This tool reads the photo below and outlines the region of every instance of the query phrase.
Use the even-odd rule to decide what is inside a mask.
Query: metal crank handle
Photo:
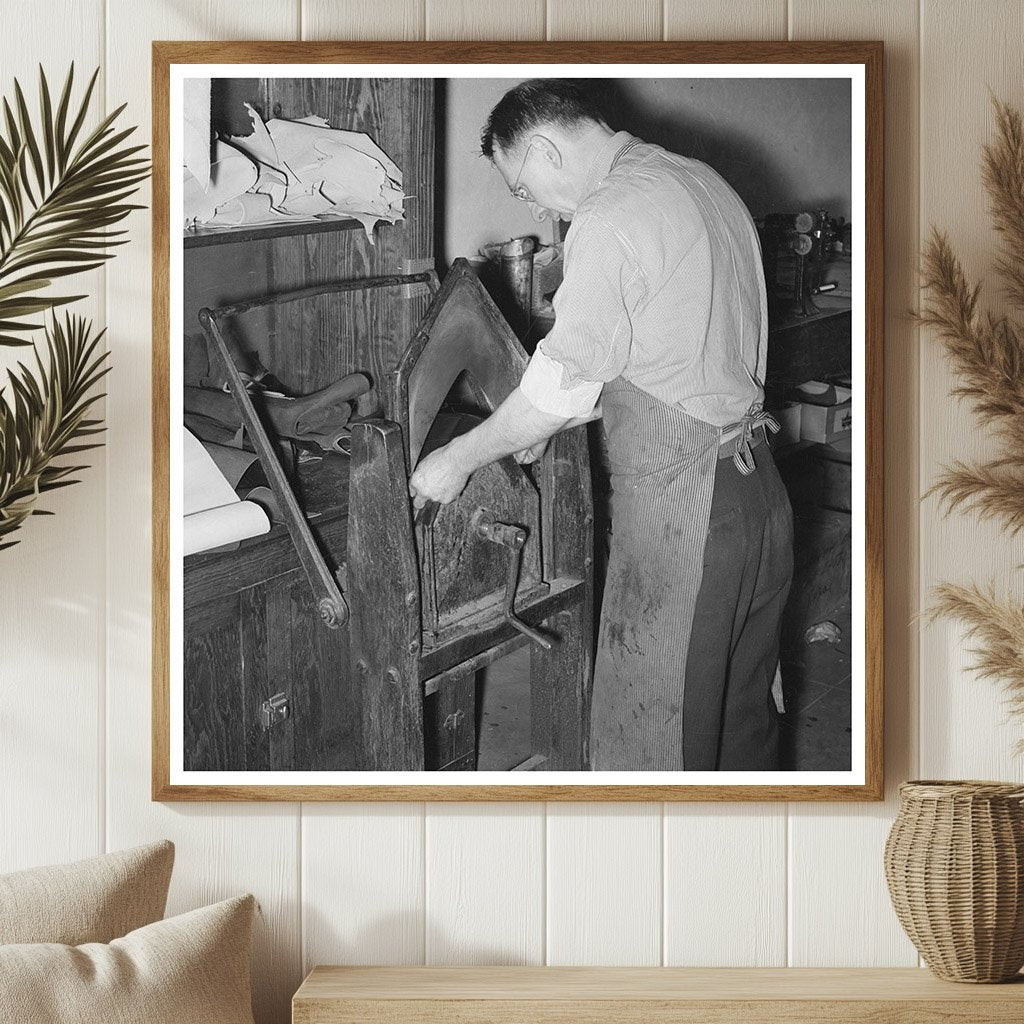
[[[524,528],[491,520],[478,513],[476,528],[480,536],[487,540],[505,547],[509,549],[509,559],[503,607],[504,618],[514,628],[546,650],[552,650],[552,642],[541,633],[518,618],[513,610],[523,549],[527,536]]]
[[[552,650],[552,642],[541,633],[517,617],[511,609],[506,606],[504,612],[505,618],[514,628],[546,650]]]

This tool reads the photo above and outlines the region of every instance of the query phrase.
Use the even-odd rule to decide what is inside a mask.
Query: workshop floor
[[[851,755],[851,614],[848,606],[832,619],[841,632],[838,641],[807,644],[783,652],[782,667],[786,712],[781,721],[782,768],[797,771],[849,770]],[[529,691],[530,649],[522,648],[478,674],[478,697],[481,707],[478,771],[507,771],[531,756]]]
[[[511,769],[531,756],[529,679],[530,675],[530,652],[528,647],[524,647],[492,664],[478,674],[477,696],[482,708],[479,730],[478,771],[502,771]]]
[[[851,763],[852,733],[851,714],[851,611],[848,605],[831,619],[841,632],[836,642],[822,641],[812,644],[804,643],[795,648],[782,652],[782,672],[786,711],[781,721],[782,768],[796,771],[849,770]]]

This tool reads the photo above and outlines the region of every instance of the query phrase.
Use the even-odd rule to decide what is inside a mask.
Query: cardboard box
[[[852,400],[847,400],[832,406],[823,406],[806,403],[802,404],[800,423],[800,438],[804,440],[821,443],[829,443],[840,438],[849,437],[852,433]]]
[[[798,402],[790,402],[780,408],[770,410],[771,414],[779,424],[780,429],[775,435],[769,434],[773,448],[777,448],[796,443],[801,440],[800,430],[802,405]]]

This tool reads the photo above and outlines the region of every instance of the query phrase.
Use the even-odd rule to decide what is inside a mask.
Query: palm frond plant
[[[136,128],[116,130],[115,124],[126,105],[105,116],[96,128],[83,136],[83,128],[98,75],[95,71],[76,110],[70,109],[75,69],[72,64],[55,108],[44,72],[40,67],[38,126],[32,122],[20,84],[14,80],[15,109],[3,99],[4,131],[0,131],[0,345],[29,345],[23,335],[40,326],[24,319],[77,299],[82,295],[42,295],[54,280],[94,269],[113,256],[103,249],[124,243],[123,233],[112,228],[138,206],[126,202],[149,173],[147,160],[138,155],[145,147],[122,145]]]
[[[45,327],[46,360],[36,351],[33,366],[20,362],[8,374],[8,390],[0,389],[0,550],[15,544],[11,536],[31,514],[47,514],[36,505],[41,493],[76,482],[72,475],[87,467],[59,464],[54,460],[98,447],[101,421],[87,415],[102,395],[93,390],[108,370],[105,352],[98,351],[103,332],[96,333],[83,318],[66,314],[61,322],[52,311],[86,296],[53,293],[55,281],[101,267],[114,254],[106,249],[126,243],[125,231],[114,229],[138,205],[128,202],[150,171],[143,146],[126,144],[135,129],[116,126],[125,104],[103,117],[92,131],[85,126],[99,71],[93,72],[80,99],[73,102],[74,67],[72,63],[55,104],[44,71],[39,68],[38,117],[31,116],[20,83],[15,79],[13,103],[3,98],[0,131],[0,347],[33,345],[30,335],[44,326],[37,318],[50,312],[50,324]]]
[[[107,352],[96,353],[103,332],[93,333],[92,324],[66,313],[63,323],[55,319],[45,332],[49,357],[45,365],[36,353],[35,371],[20,362],[16,371],[8,372],[13,402],[0,401],[0,551],[17,543],[7,538],[32,514],[50,514],[36,507],[37,498],[47,491],[77,482],[71,475],[88,467],[81,465],[56,465],[55,457],[73,455],[99,447],[99,442],[87,439],[102,432],[101,420],[87,418],[90,409],[103,395],[92,389],[110,369],[104,365]]]
[[[924,284],[929,300],[916,319],[937,331],[959,381],[952,394],[968,400],[976,417],[993,431],[997,448],[992,457],[973,463],[956,462],[945,468],[927,494],[937,494],[945,515],[957,508],[1000,523],[1012,538],[1024,530],[1024,324],[1017,318],[979,310],[980,285],[969,280],[945,233],[935,230],[923,253]],[[944,615],[963,620],[975,645],[973,653],[978,676],[1001,679],[1008,690],[1011,712],[1024,715],[1024,605],[1011,598],[1000,597],[993,588],[945,583],[938,586],[932,616]],[[994,266],[1012,306],[1024,308],[1024,127],[1020,113],[993,97],[997,126],[997,139],[984,148],[982,181],[989,197],[994,225],[1003,242]]]

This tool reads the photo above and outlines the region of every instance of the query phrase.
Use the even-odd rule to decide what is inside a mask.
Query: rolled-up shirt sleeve
[[[571,418],[588,415],[599,400],[603,384],[619,376],[626,367],[632,344],[632,319],[646,292],[646,280],[627,240],[610,225],[591,215],[573,226],[566,240],[564,279],[553,299],[556,316],[554,328],[539,344],[519,386],[531,404],[542,411]]]
[[[567,387],[563,386],[564,366],[548,356],[541,340],[520,382],[520,389],[533,406],[543,412],[568,418],[587,416],[596,404],[603,388],[603,382],[580,381]]]

